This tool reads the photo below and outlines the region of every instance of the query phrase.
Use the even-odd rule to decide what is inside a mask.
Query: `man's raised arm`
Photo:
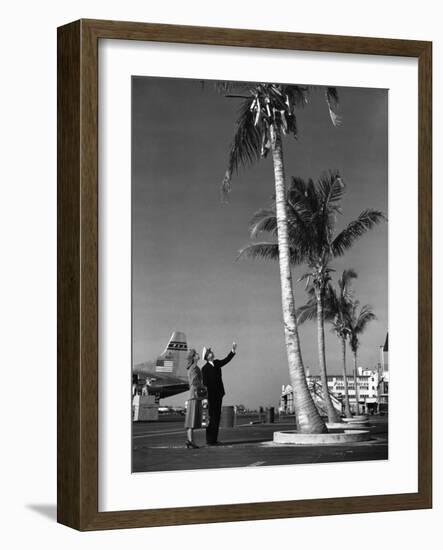
[[[234,342],[232,346],[232,348],[228,355],[223,359],[217,361],[218,366],[221,367],[225,366],[226,364],[230,362],[235,355],[236,354],[237,344]]]

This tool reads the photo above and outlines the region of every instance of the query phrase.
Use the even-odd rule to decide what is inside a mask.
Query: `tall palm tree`
[[[228,167],[221,187],[225,194],[230,191],[232,176],[240,167],[255,162],[271,153],[274,171],[275,197],[278,249],[283,317],[285,337],[290,379],[294,394],[294,404],[298,429],[302,432],[321,433],[328,431],[317,410],[307,386],[296,319],[291,268],[291,256],[288,238],[288,224],[286,206],[286,189],[283,150],[283,136],[291,135],[297,138],[296,109],[305,105],[308,101],[308,88],[303,86],[263,83],[244,87],[243,94],[236,96],[242,99],[236,130],[229,154]],[[338,100],[336,89],[328,87],[323,89],[334,126],[340,123],[335,111]]]
[[[355,301],[352,305],[348,321],[348,327],[350,336],[349,341],[350,347],[352,351],[354,359],[354,381],[356,405],[356,413],[359,414],[359,392],[357,382],[357,355],[360,342],[359,337],[365,330],[370,322],[376,319],[376,317],[371,306],[369,305],[359,306],[359,302]]]
[[[342,276],[338,279],[338,289],[336,289],[329,283],[325,295],[325,304],[324,309],[325,321],[332,323],[332,330],[340,340],[342,357],[342,368],[344,383],[344,413],[347,418],[352,418],[349,399],[349,391],[347,379],[346,356],[346,343],[350,333],[348,325],[349,321],[349,316],[353,306],[350,288],[350,283],[352,279],[357,277],[357,273],[352,269],[343,270]],[[311,290],[311,296],[306,304],[300,307],[297,311],[297,317],[298,323],[303,323],[308,320],[313,320],[317,314],[317,301]]]
[[[340,231],[336,231],[337,214],[341,213],[340,204],[346,187],[337,171],[330,171],[314,183],[311,179],[307,182],[300,178],[293,178],[287,194],[286,206],[288,218],[288,232],[290,255],[294,263],[307,263],[309,271],[300,278],[307,280],[307,286],[315,296],[319,364],[329,422],[337,422],[339,419],[327,389],[327,372],[324,330],[325,314],[325,294],[333,270],[330,266],[330,261],[336,257],[341,256],[364,234],[385,218],[380,211],[369,209],[362,211],[359,216]],[[274,233],[278,227],[278,213],[275,203],[271,209],[257,211],[251,222],[251,236],[255,237],[261,231]],[[276,257],[275,243],[254,243],[244,248],[240,253],[253,257]]]

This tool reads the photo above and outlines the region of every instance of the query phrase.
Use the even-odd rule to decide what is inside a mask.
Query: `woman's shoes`
[[[186,442],[186,448],[198,449],[199,447],[194,443],[188,440]]]

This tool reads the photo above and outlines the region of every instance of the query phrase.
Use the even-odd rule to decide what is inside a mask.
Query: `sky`
[[[225,357],[234,341],[238,344],[238,355],[222,370],[226,391],[225,404],[243,404],[247,407],[277,406],[282,385],[289,383],[282,319],[278,263],[260,260],[236,259],[239,249],[249,243],[248,224],[254,212],[271,204],[274,183],[272,160],[267,158],[241,170],[234,178],[228,205],[221,202],[220,187],[227,165],[229,149],[241,100],[226,97],[218,92],[212,82],[183,79],[136,77],[132,81],[133,359],[134,364],[154,359],[161,353],[174,330],[186,332],[189,346],[201,351],[203,346],[211,346],[218,358]],[[316,179],[328,169],[338,169],[347,186],[337,227],[338,231],[367,207],[388,213],[388,92],[384,89],[339,88],[341,127],[332,126],[322,87],[313,87],[308,105],[297,113],[299,138],[287,137],[284,142],[285,177],[297,176]],[[361,238],[344,256],[333,261],[334,282],[345,268],[354,268],[359,275],[353,286],[357,299],[373,307],[377,317],[361,338],[359,365],[368,368],[376,367],[388,327],[388,223],[383,223]],[[319,374],[316,323],[308,323],[300,327],[303,360],[313,374]],[[325,325],[328,374],[341,373],[341,357],[339,341]],[[304,283],[294,286],[296,305],[306,302]],[[188,396],[184,393],[163,402],[181,406]],[[294,282],[307,270],[304,265],[294,268]],[[352,372],[351,356],[348,352],[348,373]]]

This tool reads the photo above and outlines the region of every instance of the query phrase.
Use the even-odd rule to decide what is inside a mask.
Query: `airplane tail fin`
[[[188,351],[187,341],[185,333],[177,331],[174,331],[164,351],[157,359],[155,367],[155,372],[173,375],[183,379],[187,379],[186,362]]]

